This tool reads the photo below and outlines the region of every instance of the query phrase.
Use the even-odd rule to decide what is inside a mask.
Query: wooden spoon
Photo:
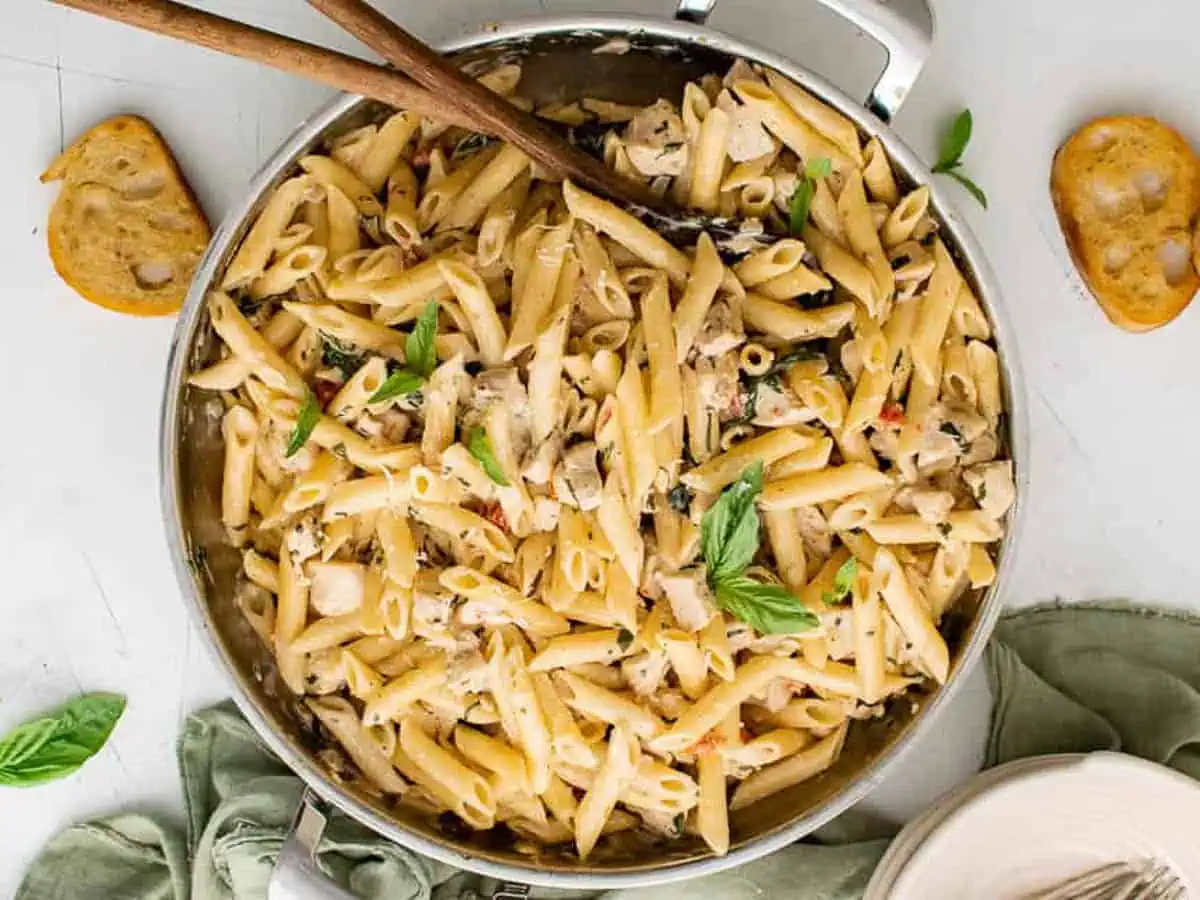
[[[399,72],[344,54],[278,34],[168,0],[51,0],[59,5],[79,10],[229,55],[257,62],[346,91],[363,95],[395,107],[408,109],[464,127],[476,128],[473,122]]]
[[[575,147],[545,122],[513,105],[461,71],[445,57],[362,0],[307,0],[310,4],[387,61],[464,116],[476,122],[475,130],[496,135],[513,144],[555,176],[569,178],[584,187],[630,207],[642,207],[660,213],[672,211],[667,203],[641,183],[613,172],[602,161]]]

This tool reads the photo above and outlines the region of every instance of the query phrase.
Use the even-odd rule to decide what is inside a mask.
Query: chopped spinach
[[[322,362],[325,367],[339,369],[345,379],[349,379],[366,362],[366,355],[357,351],[350,345],[344,343],[333,337],[326,335],[322,335]]]
[[[966,450],[970,442],[966,439],[961,430],[952,422],[948,421],[944,421],[939,427],[940,432],[953,438],[961,449]]]
[[[604,139],[613,126],[598,122],[587,122],[568,128],[567,133],[568,141],[591,155],[602,158],[603,152]]]
[[[685,485],[681,483],[672,488],[667,495],[667,501],[670,507],[677,512],[683,515],[688,515],[693,497],[692,491]]]
[[[451,154],[451,161],[457,161],[478,152],[483,149],[491,142],[492,138],[487,135],[476,132],[472,132],[458,141]]]

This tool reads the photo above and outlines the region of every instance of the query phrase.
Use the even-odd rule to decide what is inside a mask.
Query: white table
[[[173,746],[187,712],[227,695],[227,688],[189,625],[168,561],[159,518],[156,441],[162,374],[174,322],[121,317],[84,303],[56,279],[45,249],[44,224],[56,188],[39,186],[37,176],[64,144],[99,119],[123,110],[145,114],[165,132],[214,222],[218,221],[265,157],[329,92],[279,74],[28,0],[5,0],[0,5],[0,108],[8,114],[0,154],[0,299],[8,325],[1,352],[9,394],[0,443],[0,732],[84,689],[126,693],[129,710],[108,748],[70,780],[28,791],[0,790],[0,896],[11,896],[26,865],[47,837],[68,823],[125,807],[181,810]],[[942,125],[964,104],[973,108],[977,128],[966,165],[993,201],[987,213],[962,194],[961,206],[987,249],[1005,290],[1030,388],[1034,476],[1009,604],[1122,597],[1177,607],[1198,606],[1191,593],[1200,575],[1200,468],[1194,464],[1200,442],[1200,309],[1157,333],[1132,337],[1110,326],[1073,275],[1045,193],[1050,157],[1066,131],[1089,116],[1112,110],[1153,112],[1172,122],[1200,147],[1200,86],[1193,63],[1200,4],[1143,0],[1134,9],[1120,0],[941,0],[939,47],[896,125],[912,147],[932,159]],[[881,53],[807,0],[723,0],[710,24],[796,57],[855,93],[864,94]],[[974,767],[986,721],[986,689],[978,673],[937,728],[875,797],[875,808],[902,819]],[[445,38],[490,21],[591,9],[669,15],[671,0],[382,0],[381,5],[429,39]],[[293,34],[350,48],[350,44],[297,0],[209,0],[204,6]]]

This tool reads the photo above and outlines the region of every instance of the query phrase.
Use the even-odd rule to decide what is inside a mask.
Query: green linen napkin
[[[987,651],[986,666],[995,701],[986,759],[988,766],[1043,753],[1119,750],[1169,765],[1200,779],[1200,619],[1110,606],[1038,608],[1003,618]],[[122,814],[69,828],[52,839],[30,868],[15,900],[261,900],[275,856],[296,811],[303,785],[268,750],[228,702],[190,716],[179,743],[179,755],[187,812],[187,834],[169,821],[146,815]],[[736,870],[692,881],[687,888],[692,900],[853,900],[860,897],[887,843],[886,839],[827,845],[804,842]],[[342,816],[335,816],[325,834],[320,862],[340,882],[365,900],[470,900],[490,896],[491,882],[426,859],[383,840]],[[607,892],[598,900],[651,900],[648,889]],[[534,890],[534,897],[589,896],[584,894]]]

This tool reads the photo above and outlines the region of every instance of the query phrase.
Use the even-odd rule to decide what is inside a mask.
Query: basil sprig
[[[812,201],[815,194],[817,180],[828,176],[832,171],[832,164],[828,158],[816,158],[807,163],[801,178],[789,201],[789,232],[793,235],[800,235],[807,221]]]
[[[985,193],[974,181],[961,172],[961,158],[970,140],[973,129],[973,119],[969,109],[964,109],[953,121],[949,130],[943,135],[938,160],[931,170],[935,173],[945,174],[957,181],[970,193],[983,208],[987,209],[988,203]]]
[[[369,399],[368,403],[376,403],[411,394],[420,389],[437,366],[436,345],[438,303],[430,299],[406,341],[405,362],[403,367],[392,373]]]
[[[747,468],[704,515],[701,522],[700,543],[714,595],[719,606],[764,634],[787,634],[805,631],[817,626],[819,620],[797,598],[782,586],[757,581],[745,574],[759,547],[760,524],[756,501],[763,485],[763,463],[759,460]]]
[[[285,454],[287,458],[295,455],[308,440],[321,418],[322,412],[321,407],[312,391],[306,390],[305,396],[300,408]]]
[[[483,427],[478,426],[471,429],[468,435],[466,446],[471,455],[479,462],[484,471],[492,481],[498,485],[508,487],[509,483],[502,468],[494,455],[487,432]]]
[[[835,574],[832,592],[827,591],[823,593],[822,600],[827,605],[836,605],[845,601],[850,595],[853,589],[854,582],[858,573],[858,563],[856,558],[852,556],[841,565]]]
[[[27,722],[0,739],[0,786],[28,787],[56,780],[72,774],[104,746],[125,708],[125,698],[113,694],[93,693],[76,698],[54,714]]]

